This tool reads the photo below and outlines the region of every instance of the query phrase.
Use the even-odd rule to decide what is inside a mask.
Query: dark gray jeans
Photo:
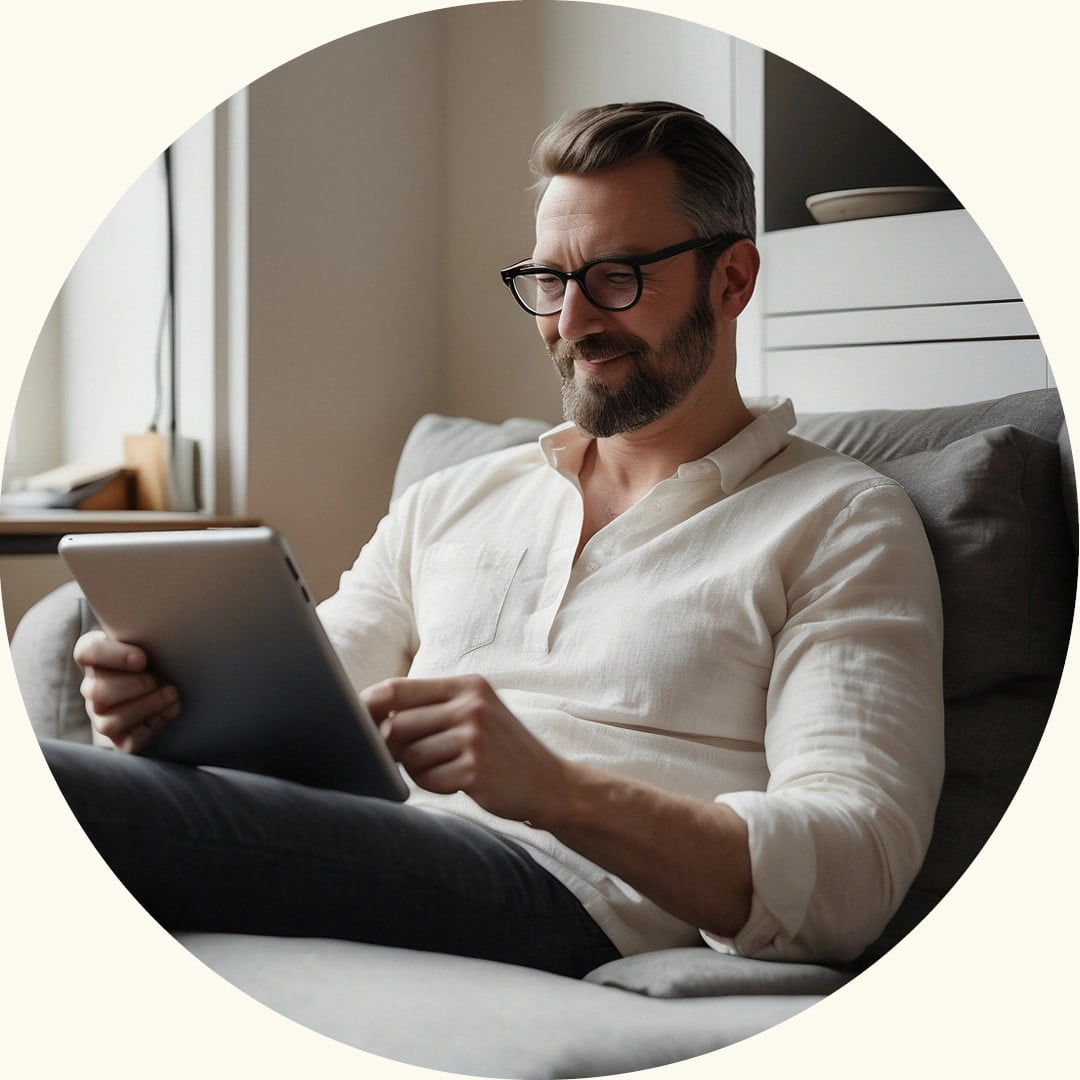
[[[42,749],[60,789],[95,847],[126,887],[159,923],[171,931],[207,931],[337,938],[492,959],[579,977],[620,955],[574,896],[517,844],[475,824],[391,802],[317,789],[236,771],[189,768],[80,745],[42,739]]]

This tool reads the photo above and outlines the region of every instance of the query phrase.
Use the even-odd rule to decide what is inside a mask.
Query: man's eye
[[[533,279],[538,289],[546,293],[555,293],[562,289],[562,283],[561,279],[553,275],[532,275]]]

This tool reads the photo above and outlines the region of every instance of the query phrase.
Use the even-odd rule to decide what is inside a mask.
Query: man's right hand
[[[176,688],[166,684],[149,669],[146,653],[139,647],[111,639],[98,629],[79,637],[73,652],[74,659],[83,669],[85,675],[80,688],[92,726],[123,752],[138,752],[150,737],[179,714],[180,705]]]

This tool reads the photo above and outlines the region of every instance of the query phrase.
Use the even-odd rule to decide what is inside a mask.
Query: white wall
[[[53,465],[66,460],[121,461],[123,433],[146,430],[154,415],[157,354],[166,284],[165,257],[164,178],[160,162],[154,162],[134,183],[113,212],[105,219],[74,266],[58,302],[59,334],[59,368],[62,385],[60,438]]]
[[[24,377],[4,471],[5,488],[18,479],[66,462],[121,463],[124,435],[145,432],[155,420],[164,423],[169,414],[168,343],[162,320],[167,288],[167,202],[163,162],[159,157],[144,170],[101,223],[71,270],[43,328]],[[182,431],[201,442],[209,461],[214,456],[214,321],[213,232],[215,219],[213,156],[214,118],[209,115],[178,140],[173,154],[178,246],[177,292],[183,299],[177,310],[179,371],[177,406]],[[205,486],[207,508],[214,506],[213,472],[209,469]]]
[[[16,477],[32,475],[50,468],[60,463],[57,449],[63,439],[64,385],[61,357],[62,337],[62,304],[57,300],[53,304],[39,336],[21,386],[16,414],[9,435],[3,473],[3,485],[6,490]]]

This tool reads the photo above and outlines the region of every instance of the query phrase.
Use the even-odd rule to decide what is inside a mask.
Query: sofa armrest
[[[75,642],[84,633],[98,625],[77,583],[69,582],[50,593],[27,611],[16,628],[10,646],[16,676],[32,727],[38,736],[85,743],[96,742],[79,690],[83,675],[72,655]]]

